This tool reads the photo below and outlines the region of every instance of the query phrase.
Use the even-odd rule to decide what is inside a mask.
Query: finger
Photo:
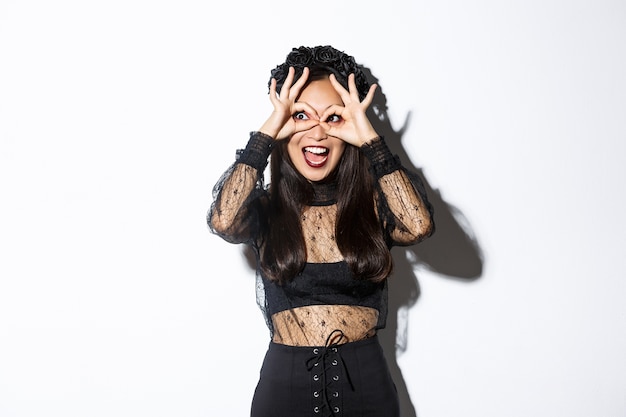
[[[272,78],[270,82],[270,89],[269,96],[272,103],[277,99],[276,90],[276,85],[277,83],[275,78]]]
[[[372,84],[374,85],[371,85],[366,96],[362,102],[362,103],[365,107],[365,108],[369,107],[373,100],[377,86],[377,84]]]
[[[352,99],[356,99],[356,101],[360,101],[359,100],[358,90],[356,86],[355,77],[354,73],[351,73],[348,77],[348,82],[349,92]]]
[[[335,115],[337,115],[343,118],[345,111],[345,107],[336,104],[327,108],[321,116],[320,119],[321,121],[326,122],[330,116]]]
[[[324,130],[328,136],[331,136],[336,137],[342,140],[338,135],[340,131],[337,127],[330,125],[330,124],[323,121],[320,121],[320,125]]]
[[[292,108],[292,115],[296,113],[297,112],[305,112],[309,117],[310,118],[315,120],[319,120],[320,118],[315,109],[312,108],[309,104],[302,102],[295,102]]]
[[[297,97],[301,89],[307,81],[309,73],[309,69],[308,67],[304,67],[301,75],[297,81],[296,81],[292,87],[291,92],[291,96],[293,97]]]
[[[293,67],[289,67],[288,74],[285,80],[281,89],[280,97],[288,97],[291,86],[292,83],[295,75],[295,70]]]
[[[335,90],[340,96],[341,97],[343,102],[346,103],[350,97],[348,90],[347,90],[339,83],[334,74],[330,74],[329,79],[331,83],[331,84]]]
[[[317,120],[306,120],[302,121],[296,121],[295,126],[295,133],[306,131],[311,129],[321,123]]]

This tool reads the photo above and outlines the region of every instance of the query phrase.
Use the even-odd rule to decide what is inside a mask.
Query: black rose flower
[[[286,78],[287,74],[286,66],[287,65],[283,64],[276,67],[276,68],[271,71],[271,78],[274,78],[279,81],[282,81]]]
[[[327,64],[332,63],[340,59],[340,52],[334,48],[330,46],[320,46],[316,47],[314,53],[315,61],[322,64]]]
[[[355,61],[353,57],[345,54],[340,57],[341,66],[342,65],[344,69],[345,70],[349,72],[354,72],[355,71],[357,66]]]
[[[293,48],[292,52],[288,55],[285,64],[288,66],[298,67],[302,67],[309,66],[313,60],[313,52],[311,48],[305,47],[300,47],[298,48]]]

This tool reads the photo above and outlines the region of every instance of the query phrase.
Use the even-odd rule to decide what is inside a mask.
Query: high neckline
[[[313,191],[313,198],[311,204],[316,206],[331,205],[337,203],[337,183],[334,181],[329,181],[327,182],[311,182],[312,187]]]

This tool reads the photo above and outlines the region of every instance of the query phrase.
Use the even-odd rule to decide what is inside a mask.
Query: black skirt
[[[361,341],[323,347],[294,347],[270,342],[260,373],[260,378],[254,394],[251,410],[251,417],[330,417],[399,417],[399,400],[378,338],[375,336]]]

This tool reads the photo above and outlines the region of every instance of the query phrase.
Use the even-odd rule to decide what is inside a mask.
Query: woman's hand
[[[304,111],[311,114],[312,110],[307,104],[295,102],[307,80],[309,72],[309,68],[304,68],[301,76],[294,84],[295,70],[291,66],[279,95],[276,91],[276,80],[272,79],[270,85],[270,100],[274,108],[270,116],[258,131],[280,140],[291,137],[294,133],[310,129],[320,122],[317,120],[311,120],[295,122],[293,115],[298,112]]]
[[[366,111],[373,99],[377,84],[372,85],[363,101],[359,100],[358,90],[356,86],[354,74],[350,74],[348,78],[348,86],[349,90],[347,90],[338,82],[332,73],[329,77],[331,83],[343,101],[344,106],[335,105],[328,108],[320,118],[320,123],[326,131],[328,135],[336,137],[352,145],[359,147],[377,137],[378,135],[374,129],[366,115]],[[335,124],[330,124],[326,121],[333,115],[339,116],[343,119],[343,123]]]

